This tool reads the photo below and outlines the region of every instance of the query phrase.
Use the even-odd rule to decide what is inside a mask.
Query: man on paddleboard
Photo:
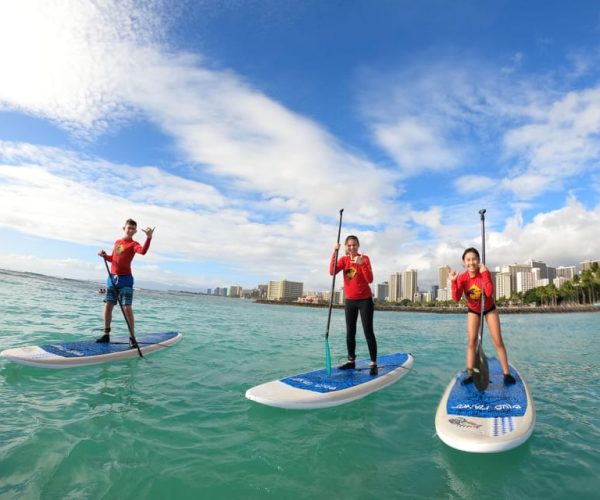
[[[131,269],[131,263],[136,253],[145,255],[149,248],[154,229],[149,227],[141,230],[146,234],[146,240],[143,246],[132,238],[137,231],[137,223],[132,219],[127,219],[123,228],[124,233],[123,237],[115,242],[112,253],[108,254],[102,249],[98,254],[111,264],[110,276],[107,280],[104,313],[104,334],[96,341],[100,343],[109,343],[113,308],[117,302],[117,295],[120,297],[124,313],[131,329],[129,338],[135,341],[134,332],[134,318],[132,306],[134,281]]]

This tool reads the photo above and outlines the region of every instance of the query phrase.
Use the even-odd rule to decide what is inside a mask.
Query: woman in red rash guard
[[[464,251],[462,259],[467,272],[458,275],[456,271],[450,271],[452,297],[455,302],[460,301],[464,293],[468,309],[467,318],[467,377],[460,382],[464,385],[472,383],[472,377],[478,333],[481,319],[481,293],[485,295],[485,311],[483,312],[504,374],[504,384],[515,384],[515,379],[509,372],[508,357],[502,337],[499,316],[494,300],[494,287],[491,274],[485,265],[481,264],[479,252],[474,248],[469,248]]]
[[[335,263],[335,251],[340,248],[339,242],[335,244],[330,266],[330,276],[343,270],[345,304],[346,336],[348,355],[348,361],[337,368],[340,369],[355,369],[356,350],[356,334],[358,315],[360,311],[361,321],[368,346],[371,361],[370,366],[370,374],[375,376],[378,372],[377,361],[377,344],[373,327],[374,303],[370,283],[374,280],[370,260],[366,255],[359,253],[359,239],[352,235],[346,238],[345,243],[346,254]]]

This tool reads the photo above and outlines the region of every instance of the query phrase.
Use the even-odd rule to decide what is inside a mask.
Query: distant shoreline
[[[567,305],[563,306],[537,306],[533,307],[525,306],[520,306],[498,307],[499,314],[517,314],[548,313],[570,313],[593,312],[600,312],[600,307],[592,305]],[[454,307],[427,307],[405,306],[393,306],[381,305],[375,304],[375,310],[381,311],[404,312],[429,313],[438,314],[467,314],[467,308],[462,306]],[[299,307],[318,308],[327,308],[329,304],[322,304],[291,302],[274,301],[262,299],[259,299],[254,302],[258,304],[277,305],[286,305]],[[342,309],[344,305],[334,305],[333,307],[337,309]]]

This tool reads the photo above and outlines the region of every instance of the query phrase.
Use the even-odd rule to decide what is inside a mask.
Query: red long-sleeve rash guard
[[[117,275],[131,275],[131,263],[136,253],[142,254],[142,255],[146,254],[149,248],[151,240],[147,238],[143,246],[134,240],[132,239],[120,239],[115,242],[112,254],[105,257],[107,261],[111,262],[111,273]]]
[[[451,287],[453,300],[458,303],[464,294],[467,304],[468,309],[479,314],[481,310],[481,294],[483,289],[485,296],[485,307],[486,311],[494,306],[494,288],[490,272],[486,270],[482,273],[478,272],[472,279],[467,272],[460,274],[457,278],[451,282]]]
[[[335,251],[331,258],[330,267],[330,275],[334,275],[334,266],[336,274],[343,269],[344,287],[344,293],[346,298],[352,300],[372,298],[372,292],[369,285],[373,280],[373,274],[369,258],[363,254],[361,264],[353,263],[349,256],[342,256],[335,264]]]

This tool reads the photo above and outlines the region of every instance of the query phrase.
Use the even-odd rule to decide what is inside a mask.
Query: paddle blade
[[[475,385],[478,390],[483,391],[488,388],[489,382],[489,371],[487,358],[484,353],[480,344],[476,351],[474,367],[473,368],[473,381]]]
[[[326,371],[328,376],[332,375],[331,374],[331,357],[329,343],[327,337],[325,340],[325,344],[326,364]]]

